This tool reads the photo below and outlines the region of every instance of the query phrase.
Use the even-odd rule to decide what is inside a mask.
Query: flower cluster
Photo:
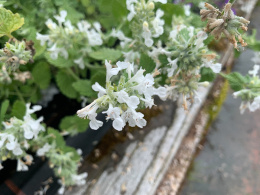
[[[10,122],[3,122],[4,130],[0,134],[0,146],[1,150],[0,155],[2,159],[0,160],[3,161],[9,158],[14,159],[18,159],[18,163],[17,168],[18,171],[23,171],[28,170],[27,165],[30,165],[32,161],[32,157],[25,152],[30,146],[28,141],[32,139],[37,139],[38,135],[41,131],[45,131],[45,128],[40,124],[43,119],[42,117],[36,120],[32,118],[31,114],[41,109],[41,106],[34,106],[30,110],[30,104],[26,104],[26,113],[22,121],[14,117],[10,119]]]
[[[144,50],[147,50],[146,47],[150,47],[154,44],[153,38],[157,38],[158,37],[164,33],[164,20],[160,18],[164,15],[164,12],[160,9],[158,9],[155,14],[154,11],[154,2],[160,2],[164,4],[168,2],[165,0],[149,0],[147,3],[145,0],[141,0],[139,3],[137,0],[127,0],[126,2],[127,8],[130,12],[127,17],[128,21],[131,21],[131,28],[135,42],[134,47]]]
[[[227,3],[224,8],[222,12],[221,12],[216,8],[210,4],[206,3],[205,4],[205,8],[207,9],[202,9],[200,12],[202,21],[208,20],[206,31],[211,33],[216,39],[218,39],[224,34],[234,46],[236,49],[237,47],[237,38],[241,45],[246,47],[247,43],[242,39],[242,37],[238,30],[240,28],[245,31],[247,31],[247,26],[250,22],[244,18],[242,17],[236,16],[233,12],[231,8],[232,4],[231,3]]]
[[[45,35],[37,33],[36,39],[41,41],[41,45],[43,45],[47,42],[49,52],[52,59],[57,59],[59,55],[66,59],[69,59],[69,54],[74,54],[73,50],[77,49],[77,53],[71,57],[78,66],[82,69],[84,69],[84,62],[83,57],[87,55],[91,51],[93,46],[99,46],[103,44],[102,37],[101,26],[98,22],[94,22],[92,26],[88,21],[81,21],[77,23],[77,27],[73,26],[69,20],[66,20],[67,12],[63,10],[59,15],[54,16],[58,23],[58,25],[50,19],[46,20],[46,24],[49,29],[49,34]]]
[[[85,184],[86,173],[81,174],[77,174],[80,158],[76,151],[69,147],[58,144],[56,140],[57,136],[51,133],[50,132],[47,136],[45,127],[41,124],[43,117],[37,119],[31,118],[33,113],[40,110],[41,106],[36,105],[30,108],[30,104],[26,104],[26,112],[22,120],[15,118],[16,117],[11,118],[9,122],[3,122],[4,129],[0,133],[0,169],[4,168],[1,163],[2,162],[8,159],[17,159],[17,171],[25,171],[29,170],[28,165],[31,165],[33,161],[33,157],[26,152],[30,149],[36,152],[36,155],[40,157],[45,157],[49,158],[50,166],[53,168],[56,175],[61,178],[62,190],[66,186],[77,185],[81,185]]]
[[[15,41],[14,45],[8,42],[6,43],[4,48],[0,50],[0,63],[3,63],[7,70],[16,71],[19,67],[20,65],[24,65],[28,63],[32,58],[31,51],[27,50],[26,45],[27,44],[23,41],[21,42]]]
[[[141,67],[133,76],[134,70],[134,64],[126,62],[117,62],[115,68],[112,68],[112,66],[107,60],[105,63],[107,71],[106,80],[106,88],[104,88],[97,83],[97,82],[92,86],[93,90],[98,92],[98,99],[94,100],[91,104],[80,110],[77,113],[79,117],[83,118],[87,117],[90,121],[90,127],[95,130],[102,126],[104,123],[96,119],[98,109],[107,110],[102,113],[107,114],[107,119],[113,120],[113,127],[117,130],[122,130],[125,125],[126,125],[127,121],[131,127],[137,126],[141,128],[146,125],[146,121],[143,117],[145,116],[140,112],[135,111],[138,109],[147,107],[151,108],[154,104],[153,95],[158,95],[159,97],[163,97],[166,95],[166,91],[164,87],[154,88],[154,75],[150,74],[143,75],[145,71]],[[119,73],[121,71],[121,75],[118,83],[112,83],[111,78]]]
[[[221,64],[217,63],[214,63],[215,54],[211,54],[205,46],[203,42],[207,37],[207,35],[205,32],[196,30],[192,27],[187,27],[184,25],[179,25],[176,29],[172,30],[169,37],[170,41],[167,46],[167,54],[168,65],[165,70],[167,74],[171,79],[171,86],[167,87],[167,97],[176,100],[181,94],[183,97],[183,106],[186,110],[188,108],[186,100],[188,99],[193,103],[193,96],[196,100],[196,91],[198,90],[198,86],[207,84],[208,83],[200,83],[200,70],[204,67],[209,68],[215,73],[219,73],[221,70]]]
[[[250,76],[251,77],[245,77],[246,83],[244,83],[244,88],[240,90],[233,93],[233,95],[235,98],[240,97],[242,100],[241,106],[240,107],[240,111],[242,115],[247,108],[252,112],[253,112],[260,108],[260,93],[259,89],[260,85],[260,79],[258,75],[257,75],[259,71],[260,67],[259,65],[254,65],[254,68],[248,72]]]

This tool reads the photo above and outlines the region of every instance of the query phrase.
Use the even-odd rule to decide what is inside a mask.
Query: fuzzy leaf
[[[93,91],[91,81],[89,80],[81,80],[74,82],[72,85],[75,90],[81,94],[79,95],[88,96],[86,97],[91,97],[95,95],[96,93]]]
[[[75,98],[77,97],[77,93],[73,87],[72,88],[72,83],[75,82],[75,79],[70,75],[66,72],[62,70],[59,70],[59,71],[56,76],[56,81],[59,88],[61,92],[65,95],[70,98]]]
[[[9,105],[9,100],[5,100],[1,105],[0,114],[0,124],[1,124],[3,120],[4,122],[4,118]]]
[[[208,81],[211,82],[215,79],[216,75],[212,70],[211,68],[203,67],[200,72],[201,76],[200,82]]]
[[[59,126],[60,129],[63,130],[70,132],[71,135],[74,135],[80,132],[83,132],[87,130],[89,122],[90,121],[86,119],[82,119],[77,116],[67,116],[63,118]]]
[[[223,74],[220,74],[229,81],[230,86],[234,91],[238,91],[244,88],[244,83],[245,85],[248,81],[247,77],[242,76],[241,74],[237,72],[233,72],[233,73],[227,75]]]
[[[72,60],[63,58],[64,57],[57,56],[59,57],[55,60],[51,58],[49,53],[47,53],[46,52],[45,57],[50,64],[59,68],[67,68],[71,67],[75,64]]]
[[[91,78],[91,85],[95,84],[97,81],[101,86],[105,87],[106,83],[106,74],[103,70],[102,72],[100,71],[98,72],[96,72]]]
[[[59,147],[61,147],[65,145],[65,143],[64,139],[60,133],[59,132],[59,131],[53,128],[50,128],[50,126],[47,130],[49,138],[49,143],[56,142],[56,145]]]
[[[15,31],[21,27],[24,23],[24,18],[21,18],[19,14],[14,14],[9,10],[4,9],[6,8],[0,8],[0,37],[4,36],[5,35],[10,37],[12,32]]]
[[[145,73],[145,74],[153,72],[156,66],[155,62],[147,55],[143,53],[144,54],[141,54],[140,62],[140,66],[144,69],[146,70]]]
[[[44,89],[48,87],[51,79],[51,74],[49,65],[45,62],[38,62],[40,63],[36,64],[32,72],[32,74],[36,84],[42,89]]]
[[[167,56],[162,54],[160,56],[159,54],[159,58],[158,56],[160,63],[161,61],[162,66],[165,66],[170,63],[168,62],[167,57]]]
[[[89,53],[89,56],[94,59],[99,60],[108,60],[115,61],[119,59],[122,55],[122,52],[118,50],[106,48],[104,48],[100,49],[100,50]]]
[[[180,16],[185,16],[184,12],[184,8],[180,5],[175,4],[171,3],[166,3],[168,4],[161,4],[160,7],[164,12],[164,14],[163,19],[164,19],[166,24],[169,25],[171,25],[173,15]]]
[[[24,116],[26,111],[26,107],[24,103],[22,101],[18,100],[16,100],[13,105],[11,113],[12,118],[13,116],[19,119],[23,119],[23,115]]]

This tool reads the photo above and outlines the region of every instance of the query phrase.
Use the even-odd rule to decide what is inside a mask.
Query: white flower
[[[36,39],[39,40],[40,40],[41,47],[42,46],[46,43],[45,42],[51,41],[50,40],[50,39],[49,35],[43,35],[37,32],[36,35]]]
[[[122,70],[128,68],[126,67],[130,66],[130,63],[128,62],[121,62],[119,61],[116,63],[117,67],[118,68],[112,68],[111,71],[112,75],[118,75],[118,72]]]
[[[218,73],[220,72],[222,68],[222,64],[218,63],[213,63],[213,60],[209,60],[205,58],[203,59],[203,63],[202,67],[206,67],[211,68],[214,73]]]
[[[27,139],[37,138],[38,135],[40,131],[45,131],[45,128],[40,124],[43,120],[43,117],[40,117],[40,118],[36,120],[31,117],[31,114],[37,111],[41,110],[42,107],[38,105],[32,107],[32,109],[30,109],[30,104],[26,104],[26,113],[24,117],[23,118],[24,122],[21,127],[23,128],[24,132],[24,137]]]
[[[51,144],[50,146],[47,142],[42,148],[38,149],[36,154],[38,155],[36,156],[44,156],[46,152],[48,152],[51,148]]]
[[[85,67],[85,66],[84,62],[83,57],[81,57],[79,58],[75,60],[74,59],[74,63],[76,63],[79,67],[80,69],[84,69]]]
[[[128,43],[132,41],[133,40],[125,36],[123,32],[119,30],[117,32],[114,28],[111,33],[111,36],[118,38],[120,40],[120,44],[123,49]]]
[[[103,125],[103,122],[98,120],[96,120],[97,113],[96,112],[99,107],[97,103],[96,102],[95,100],[94,102],[93,102],[89,105],[82,109],[77,111],[77,115],[82,118],[86,118],[86,117],[90,120],[90,124],[89,122],[91,128],[95,130],[96,130]]]
[[[260,66],[258,65],[254,65],[254,67],[252,71],[251,69],[248,73],[254,77],[256,77],[259,71]]]
[[[96,130],[102,126],[103,124],[103,122],[96,119],[97,113],[93,113],[92,115],[88,115],[88,117],[90,121],[89,126],[90,124],[91,129]]]
[[[119,107],[114,107],[110,104],[109,103],[109,107],[108,109],[109,110],[102,112],[107,114],[107,119],[112,119],[113,121],[112,126],[113,124],[113,126],[116,130],[121,131],[125,125],[125,123],[121,117],[120,118],[121,110]]]
[[[164,14],[164,12],[160,9],[159,8],[156,12],[156,16],[152,22],[153,27],[155,31],[155,34],[153,34],[153,37],[157,38],[158,37],[163,34],[164,30],[163,26],[165,22],[161,18]]]
[[[131,21],[135,15],[136,14],[134,4],[138,2],[137,0],[126,0],[126,2],[127,8],[130,12],[127,17],[128,21]]]
[[[57,28],[57,24],[55,23],[50,19],[48,19],[45,23],[48,28],[51,29],[56,29]]]
[[[151,98],[147,98],[143,99],[145,98],[139,98],[146,103],[145,104],[146,108],[150,107],[149,108],[151,109],[154,104],[154,100],[150,97]]]
[[[135,52],[131,50],[128,52],[123,52],[125,60],[125,61],[130,62],[134,62],[135,60],[140,58],[140,53],[139,52]]]
[[[54,18],[58,21],[59,25],[59,26],[63,25],[61,24],[65,22],[65,19],[67,15],[67,11],[63,10],[61,12],[60,10],[60,15],[55,15]]]
[[[137,112],[133,109],[132,108],[128,108],[122,115],[122,117],[124,120],[124,121],[129,123],[129,126],[133,127],[137,126],[141,128],[144,128],[142,127],[146,126],[146,122],[147,123],[145,119],[143,119],[144,115],[142,113],[138,112]]]
[[[18,159],[17,162],[17,171],[28,171],[28,167],[22,160]]]
[[[72,179],[74,180],[76,185],[80,186],[81,185],[85,185],[86,184],[86,180],[84,179],[86,179],[88,175],[86,172],[78,175],[72,175]]]
[[[84,33],[88,32],[89,28],[91,27],[90,23],[89,23],[86,21],[81,21],[77,23],[78,28],[80,32],[84,32]]]
[[[51,52],[50,55],[51,58],[55,60],[58,58],[59,53],[61,53],[64,58],[67,59],[68,59],[68,53],[65,48],[58,48],[56,42],[51,48],[47,49],[47,50]]]
[[[2,165],[0,160],[0,169],[1,171],[4,167]]]
[[[126,94],[126,92],[122,90],[118,92],[115,92],[116,96],[117,94],[117,99],[119,103],[125,103],[129,106],[128,107],[135,109],[136,109],[138,105],[140,102],[138,97],[136,96],[130,96],[130,98],[127,92]]]
[[[69,20],[67,20],[67,22],[66,20],[64,24],[66,28],[65,29],[67,33],[73,33],[74,29],[74,28]]]
[[[182,7],[184,7],[184,11],[186,16],[190,16],[191,12],[190,10],[191,6],[190,4],[187,4]]]
[[[178,58],[177,58],[173,60],[172,60],[169,58],[167,58],[168,62],[169,62],[170,68],[168,68],[167,67],[168,77],[172,77],[174,73],[174,71],[178,68],[177,64],[178,60]]]
[[[204,46],[203,40],[204,42],[205,38],[206,40],[208,36],[206,32],[204,31],[199,31],[197,34],[197,39],[195,41],[196,49],[198,49]]]
[[[91,46],[93,46],[102,45],[103,43],[102,39],[99,33],[93,29],[91,29],[91,30],[87,32],[88,41]]]
[[[205,9],[205,2],[200,2],[198,6],[200,9]]]
[[[106,89],[103,88],[99,83],[95,82],[96,83],[92,85],[92,89],[95,91],[99,92],[98,95],[98,97],[101,97],[106,94]]]
[[[258,97],[255,97],[253,102],[249,105],[249,109],[252,113],[253,112],[260,108],[260,96],[256,96]]]
[[[152,35],[150,29],[149,31],[149,26],[147,22],[145,21],[143,24],[143,31],[142,36],[145,40],[145,44],[147,47],[151,47],[153,44],[153,40],[151,39]]]

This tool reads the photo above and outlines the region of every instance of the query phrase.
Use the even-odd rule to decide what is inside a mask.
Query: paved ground
[[[260,195],[260,111],[253,113],[245,112],[244,115],[240,115],[239,108],[241,100],[232,98],[232,91],[230,91],[221,111],[218,117],[211,127],[207,136],[207,140],[202,150],[194,161],[193,166],[179,195]],[[245,74],[255,65],[250,60],[253,56],[253,51],[248,49],[243,53],[237,61],[233,70]],[[260,8],[258,7],[254,12],[252,18],[252,26],[258,28],[258,38],[260,38]]]

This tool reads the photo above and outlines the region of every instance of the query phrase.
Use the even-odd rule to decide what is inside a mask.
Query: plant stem
[[[67,74],[68,72],[74,79],[78,81],[79,80],[81,79],[69,68],[65,69],[67,70]]]
[[[90,63],[85,63],[85,66],[90,69],[106,69],[102,66],[95,66],[88,64]]]
[[[19,98],[22,102],[26,103],[24,99],[17,86],[14,86],[14,88]]]
[[[235,0],[229,0],[229,4],[230,2],[232,5],[237,1]]]

